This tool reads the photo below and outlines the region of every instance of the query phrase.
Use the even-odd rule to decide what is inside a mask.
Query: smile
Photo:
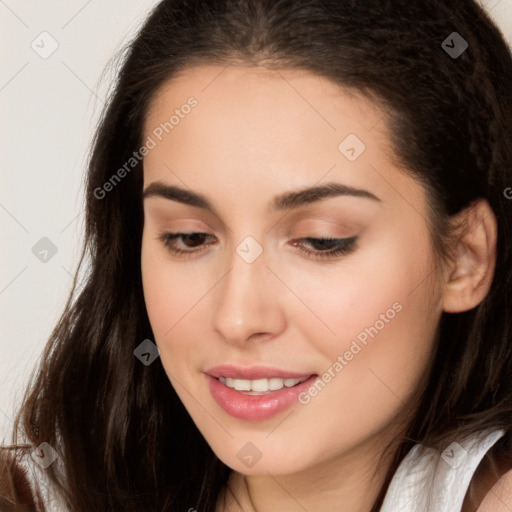
[[[293,387],[307,379],[309,377],[304,377],[301,379],[288,378],[284,379],[275,377],[270,379],[264,378],[251,380],[243,379],[235,379],[228,377],[219,377],[219,380],[228,387],[242,392],[246,392],[246,394],[264,394],[270,392],[281,390],[285,387],[289,388]]]
[[[319,375],[311,374],[302,375],[273,368],[263,367],[239,368],[227,365],[205,371],[206,383],[213,398],[223,411],[235,418],[250,421],[260,421],[268,419],[289,408],[297,399],[299,394],[307,390]]]

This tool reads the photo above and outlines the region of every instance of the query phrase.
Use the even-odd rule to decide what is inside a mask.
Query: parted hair
[[[378,511],[392,476],[402,458],[415,443],[441,449],[457,438],[489,428],[506,429],[499,447],[512,458],[512,188],[512,61],[510,48],[488,14],[473,0],[216,0],[164,0],[156,6],[132,41],[122,51],[120,69],[92,143],[86,179],[86,219],[82,256],[65,310],[51,335],[19,410],[13,437],[14,445],[49,443],[59,454],[58,462],[43,471],[72,512],[108,511],[127,512],[195,510],[212,512],[231,471],[210,449],[172,388],[159,359],[147,368],[134,357],[133,351],[145,338],[154,339],[143,299],[140,258],[143,223],[141,164],[100,200],[94,195],[143,143],[143,125],[151,99],[165,82],[189,67],[204,64],[259,66],[263,68],[307,70],[369,97],[383,108],[396,164],[422,184],[428,197],[431,243],[441,261],[450,257],[454,230],[452,220],[478,198],[487,199],[498,222],[497,259],[491,289],[479,306],[459,314],[442,313],[433,362],[429,367],[409,421],[404,425],[400,444],[372,512]],[[468,48],[456,58],[443,49],[443,42],[456,31],[467,42]]]

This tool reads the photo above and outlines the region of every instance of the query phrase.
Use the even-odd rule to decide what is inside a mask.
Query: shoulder
[[[486,453],[476,470],[465,497],[462,512],[510,512],[512,509],[512,432],[509,431]]]
[[[32,486],[29,474],[29,470],[26,464],[26,457],[29,456],[26,447],[6,447],[0,446],[0,509],[3,511],[5,506],[8,510],[21,510],[29,512],[45,512],[40,493]]]
[[[461,512],[512,512],[512,487],[512,431],[507,431],[486,451],[474,472],[463,501]],[[498,508],[496,503],[507,503],[507,508]],[[495,432],[493,432],[485,439],[492,442]]]
[[[477,512],[509,512],[512,508],[512,469],[502,476],[498,480],[485,496],[481,504],[477,510]]]

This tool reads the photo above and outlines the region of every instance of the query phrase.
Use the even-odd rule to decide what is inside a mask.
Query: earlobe
[[[459,214],[460,220],[464,221],[465,228],[457,243],[455,257],[450,267],[444,293],[443,311],[450,313],[458,313],[472,309],[482,302],[489,290],[493,279],[496,259],[497,223],[493,210],[485,199],[479,198]]]

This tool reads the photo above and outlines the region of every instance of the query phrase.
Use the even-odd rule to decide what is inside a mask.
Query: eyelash
[[[328,251],[311,251],[296,243],[293,244],[298,247],[299,251],[306,255],[308,258],[321,260],[333,258],[342,255],[346,255],[352,252],[356,249],[357,236],[343,239],[329,238],[322,238],[306,237],[299,240],[306,241],[310,243],[333,244],[337,245],[337,247]],[[194,235],[211,236],[206,233],[197,232],[183,233],[173,233],[165,232],[160,234],[158,238],[170,252],[179,257],[185,257],[192,254],[198,254],[206,250],[204,245],[198,250],[191,250],[191,251],[179,249],[171,244],[175,239]]]

